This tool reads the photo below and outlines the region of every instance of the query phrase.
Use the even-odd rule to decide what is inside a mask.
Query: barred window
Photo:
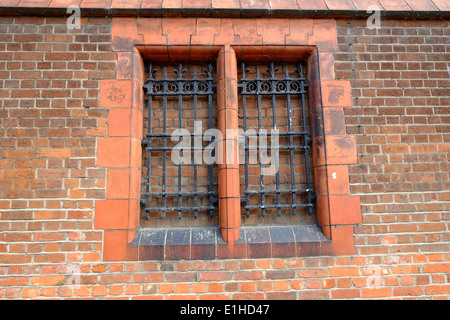
[[[238,86],[240,97],[239,121],[244,132],[243,139],[245,153],[243,164],[240,169],[241,175],[241,194],[243,199],[242,214],[258,222],[259,213],[264,219],[264,223],[290,222],[309,221],[313,211],[314,194],[312,185],[311,154],[310,150],[311,140],[309,129],[309,114],[307,104],[307,93],[308,85],[305,78],[304,65],[300,63],[296,65],[284,63],[255,64],[249,65],[242,61],[238,72],[240,77]],[[304,213],[309,214],[303,220]]]
[[[217,88],[218,77],[215,63],[191,63],[148,64],[148,81],[143,85],[147,98],[147,109],[144,113],[145,125],[144,153],[143,162],[142,204],[145,218],[140,225],[144,227],[209,226],[218,225],[219,189],[231,187],[218,185],[227,183],[227,179],[218,179],[220,160],[231,161],[236,158],[227,151],[223,156],[220,142],[227,140],[218,129]],[[237,64],[238,74],[237,85],[239,98],[238,107],[238,132],[239,150],[234,150],[239,156],[239,188],[241,211],[243,224],[283,224],[315,222],[314,207],[314,194],[310,148],[311,144],[307,98],[308,83],[305,77],[305,66],[302,61],[296,64],[275,62],[251,64],[242,61]]]
[[[217,168],[212,164],[206,164],[203,160],[203,151],[208,144],[203,139],[202,128],[209,129],[217,126],[215,117],[216,109],[215,85],[213,77],[215,70],[212,63],[206,64],[180,64],[160,65],[149,64],[148,80],[144,86],[147,97],[147,111],[144,116],[145,122],[145,138],[142,144],[145,148],[143,166],[146,178],[143,184],[143,201],[145,214],[148,225],[159,226],[184,226],[187,218],[195,218],[201,221],[202,225],[211,224],[217,205]]]

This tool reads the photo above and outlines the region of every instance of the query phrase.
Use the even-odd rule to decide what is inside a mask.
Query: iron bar
[[[286,190],[281,189],[277,190],[266,190],[262,191],[258,190],[248,190],[244,192],[247,194],[258,194],[262,192],[269,193],[273,193],[277,192],[282,193],[294,193],[292,192],[304,193],[312,191],[312,189],[288,189]]]
[[[213,166],[211,163],[208,167],[208,172],[209,184],[208,188],[209,196],[209,204],[210,208],[212,207],[215,202],[213,188]],[[212,90],[213,84],[211,80],[208,83],[208,129],[212,129],[212,97],[213,99]],[[208,78],[212,79],[211,73],[212,71],[212,66],[213,65],[209,64],[208,69],[204,69],[204,71],[208,76]],[[209,209],[209,217],[213,219],[213,209]],[[211,136],[211,141],[213,138],[213,136]]]
[[[289,148],[290,158],[291,180],[291,187],[293,191],[292,194],[293,214],[295,217],[296,213],[296,206],[295,208],[296,201],[295,182],[295,176],[294,159],[293,154],[294,156],[293,143],[293,136],[289,134]],[[292,120],[291,99],[291,95],[289,92],[286,97],[287,98],[288,118],[288,131],[291,132],[292,130]],[[289,73],[287,67],[285,70],[285,75],[287,83],[288,87],[290,83]]]
[[[150,167],[151,159],[151,153],[150,149],[147,150],[147,162],[146,167],[147,171],[146,182],[146,193],[150,193],[151,185],[150,176],[151,178],[151,165]],[[148,131],[151,135],[152,131],[151,127],[152,125],[152,98],[150,95],[148,98]],[[149,67],[149,80],[153,78],[153,71],[152,64],[150,64]],[[149,207],[150,203],[150,197],[145,197],[146,202],[144,206]],[[147,140],[145,145],[151,147],[151,140]],[[146,212],[146,219],[149,219],[149,214],[150,213]]]
[[[201,195],[213,195],[215,194],[214,191],[209,191],[207,192],[165,192],[164,194],[166,197],[173,196],[184,195],[188,196]],[[162,192],[158,193],[145,193],[144,195],[146,196],[161,197],[163,194]]]
[[[260,187],[262,192],[261,193],[261,204],[262,216],[264,217],[266,214],[265,198],[264,187],[263,163],[261,152],[259,152],[260,170]],[[261,114],[261,96],[259,93],[257,96],[258,119],[258,132],[261,132],[262,125]],[[257,81],[256,83],[257,85],[258,91],[260,91],[261,85],[261,81],[259,78],[259,69],[257,66],[256,70],[257,78],[256,77]],[[260,136],[259,145],[262,145],[262,141]]]
[[[183,97],[180,93],[181,92],[180,88],[182,88],[182,76],[183,72],[182,65],[180,62],[178,72],[177,71],[178,76],[178,89],[179,93],[178,97],[178,106],[179,112],[178,127],[181,132],[182,126],[182,105]],[[182,215],[182,209],[181,211],[182,203],[182,193],[181,195],[182,185],[181,187],[182,178],[181,180],[182,174],[181,161],[179,161],[178,168],[178,218],[180,219]],[[179,153],[179,159],[181,159],[182,155],[182,151],[180,148]],[[180,135],[179,139],[179,143],[181,143],[182,138]]]
[[[303,207],[312,208],[313,204],[311,203],[296,203],[295,205],[293,204],[281,204],[267,205],[263,208],[269,209],[276,208],[286,208],[299,207]],[[244,207],[247,209],[261,209],[261,206],[257,205],[249,205]]]
[[[161,210],[168,211],[178,211],[179,209],[179,207],[148,207],[150,208],[145,208],[145,211],[149,212],[152,211],[163,211]],[[187,211],[192,211],[201,209],[202,210],[214,210],[215,207],[213,206],[209,206],[198,208],[200,207],[188,206],[184,206],[183,205],[182,210]]]
[[[279,172],[278,167],[279,169],[278,156],[278,150],[276,151],[275,162],[275,167],[277,168],[276,173],[276,187],[277,195],[276,193],[277,205],[281,204],[280,203],[280,193],[278,192],[280,188],[280,181]],[[276,111],[276,94],[272,94],[272,104],[273,120],[272,118],[273,124],[273,129],[275,130],[277,129],[277,125],[276,118],[277,120]],[[279,69],[275,69],[272,61],[268,70],[266,69],[270,74],[273,79],[275,78],[275,72]],[[281,217],[281,210],[279,206],[277,208],[277,215]],[[271,80],[272,88],[276,87],[275,86],[275,80]],[[273,145],[271,146],[272,150],[271,152],[275,152],[274,151]]]

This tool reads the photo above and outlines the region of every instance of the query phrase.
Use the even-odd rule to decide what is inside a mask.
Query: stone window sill
[[[247,226],[241,228],[239,240],[234,243],[234,247],[231,250],[229,244],[222,239],[219,227],[172,228],[148,229],[140,229],[129,246],[138,247],[138,260],[169,260],[224,259],[231,258],[236,259],[255,258],[300,257],[315,255],[320,255],[323,245],[332,242],[323,235],[320,227],[315,225],[297,225],[295,226]]]

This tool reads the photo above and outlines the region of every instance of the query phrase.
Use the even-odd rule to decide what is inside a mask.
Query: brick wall
[[[193,261],[104,262],[102,248],[103,231],[94,230],[94,200],[105,198],[106,170],[96,166],[96,138],[107,135],[108,110],[98,108],[99,81],[116,77],[117,54],[111,51],[111,19],[84,18],[81,30],[67,32],[65,19],[54,18],[0,17],[0,30],[0,298],[38,298],[213,299],[250,299],[425,298],[446,299],[450,297],[448,200],[449,104],[448,43],[450,28],[449,21],[383,21],[381,30],[364,28],[365,21],[337,20],[339,51],[335,56],[336,79],[346,79],[352,82],[353,107],[345,109],[346,133],[357,136],[358,164],[349,167],[351,193],[361,196],[362,224],[355,227],[355,254],[350,256],[293,258]]]

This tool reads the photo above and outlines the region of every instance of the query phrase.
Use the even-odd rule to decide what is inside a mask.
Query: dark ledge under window
[[[223,241],[218,227],[169,228],[165,229],[140,229],[130,246],[139,246],[139,260],[179,260],[245,258],[300,257],[320,254],[322,245],[331,241],[324,236],[319,226],[313,225],[298,225],[296,226],[261,226],[241,227],[239,240],[234,243],[234,249],[231,254],[227,242]]]

